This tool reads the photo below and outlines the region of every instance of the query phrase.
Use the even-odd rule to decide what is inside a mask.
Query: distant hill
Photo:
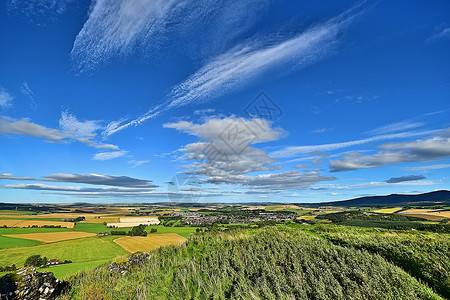
[[[399,205],[404,206],[408,205],[421,206],[444,205],[450,205],[450,191],[446,190],[437,191],[420,194],[395,194],[380,196],[369,196],[357,198],[349,200],[315,203],[310,203],[307,205],[314,206],[384,206]]]

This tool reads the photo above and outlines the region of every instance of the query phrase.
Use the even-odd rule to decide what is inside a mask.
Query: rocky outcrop
[[[55,299],[62,291],[66,284],[55,278],[52,272],[30,272],[32,273],[21,274],[8,274],[0,278],[0,287],[1,299],[10,300],[16,299],[27,300],[46,300]]]
[[[109,269],[111,273],[118,273],[122,275],[125,275],[130,268],[133,267],[138,266],[142,264],[149,259],[150,255],[149,253],[135,253],[128,257],[124,261],[120,262],[114,262],[110,263],[109,268]]]

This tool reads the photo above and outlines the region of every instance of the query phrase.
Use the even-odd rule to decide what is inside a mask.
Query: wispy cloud
[[[88,18],[75,40],[71,54],[77,72],[93,71],[113,57],[139,53],[151,60],[155,56],[161,56],[165,48],[177,48],[178,45],[183,48],[183,53],[188,52],[201,57],[202,60],[213,53],[223,50],[234,38],[247,30],[258,18],[259,13],[272,1],[268,0],[243,0],[239,1],[229,0],[217,1],[175,0],[156,0],[152,1],[142,0],[127,1],[123,0],[112,1],[104,0],[96,0],[93,5]],[[195,36],[195,43],[191,38]]]
[[[437,42],[444,39],[450,39],[450,26],[449,28],[445,28],[440,31],[437,33],[436,33],[427,39],[427,42],[430,43]]]
[[[104,144],[91,140],[96,137],[96,132],[104,128],[100,125],[101,121],[91,120],[81,121],[73,115],[67,112],[62,112],[61,117],[59,121],[59,125],[62,131],[72,138],[77,140],[87,145],[98,149],[119,150],[118,146],[110,144]]]
[[[29,86],[27,82],[25,82],[21,85],[20,92],[23,94],[30,100],[31,107],[34,109],[36,108],[36,104],[34,96],[34,93]]]
[[[7,0],[9,11],[14,11],[24,15],[27,20],[34,22],[40,25],[44,24],[55,19],[58,15],[62,14],[67,11],[71,4],[75,0]]]
[[[432,170],[436,170],[441,169],[450,168],[450,164],[436,164],[434,165],[427,165],[423,166],[407,167],[403,168],[404,170],[414,172],[424,172],[424,173],[428,172]]]
[[[388,134],[375,136],[363,139],[345,142],[325,144],[319,145],[297,146],[292,146],[273,152],[271,156],[278,157],[293,157],[300,154],[310,153],[320,151],[318,152],[337,150],[353,146],[361,145],[377,141],[384,140],[404,138],[416,136],[426,135],[438,132],[438,130],[430,130],[426,131],[416,131]]]
[[[122,124],[116,124],[106,131],[105,135],[110,135],[131,126],[138,125],[147,120],[151,119],[168,110],[194,103],[208,101],[240,89],[276,68],[284,68],[285,72],[290,72],[310,65],[331,53],[339,41],[339,35],[343,30],[357,15],[356,9],[352,9],[323,23],[312,27],[292,37],[274,40],[269,38],[251,40],[236,46],[224,53],[212,59],[186,80],[173,88],[167,97],[167,102],[154,107],[145,114],[129,122]]]
[[[14,98],[7,90],[2,87],[0,87],[0,109],[4,109],[8,108],[12,106],[12,103],[11,103]]]
[[[421,122],[414,122],[410,120],[407,120],[403,121],[390,124],[371,130],[367,132],[367,134],[372,135],[378,135],[396,132],[414,129],[420,127],[424,126],[425,124]]]
[[[148,163],[150,161],[146,160],[132,160],[128,162],[130,164],[134,167],[138,167]]]
[[[392,143],[380,144],[378,153],[371,155],[363,155],[363,153],[357,151],[347,153],[341,158],[330,161],[330,168],[332,172],[340,172],[360,169],[381,167],[387,165],[408,162],[422,162],[450,158],[450,128],[440,132],[434,136],[428,137],[420,140]]]
[[[120,151],[104,152],[96,153],[93,157],[94,160],[101,160],[99,161],[109,160],[121,157],[126,155],[127,153],[128,155],[128,151],[122,150]]]

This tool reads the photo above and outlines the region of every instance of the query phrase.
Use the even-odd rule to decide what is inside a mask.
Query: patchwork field
[[[81,222],[86,223],[90,223],[103,224],[104,222],[109,223],[114,223],[119,222],[119,217],[101,217],[97,218],[86,218],[86,220]]]
[[[117,223],[108,223],[107,226],[109,227],[122,228],[129,227],[133,227],[141,225],[158,225],[160,222],[157,216],[153,217],[129,217],[119,218],[119,222]]]
[[[94,233],[80,232],[73,231],[69,232],[59,232],[37,233],[21,234],[17,234],[3,235],[12,238],[18,238],[23,239],[34,240],[46,243],[63,241],[66,240],[76,239],[90,237],[95,235]]]
[[[402,207],[396,207],[392,208],[388,208],[376,210],[373,212],[380,213],[394,213],[402,209]]]
[[[49,259],[57,258],[61,261],[70,260],[74,262],[88,262],[109,259],[129,253],[127,251],[112,241],[113,237],[106,237],[102,238],[96,237],[90,237],[73,240],[68,240],[59,242],[44,244],[28,247],[19,247],[3,249],[0,249],[0,266],[12,265],[23,266],[27,258],[32,255],[40,255]]]
[[[38,241],[23,239],[16,238],[4,236],[0,236],[0,249],[6,248],[19,247],[31,246],[40,244]]]
[[[421,217],[430,220],[438,220],[446,218],[450,219],[450,211],[446,210],[440,210],[420,209],[411,209],[403,211],[399,213],[402,214]]]
[[[162,246],[173,245],[178,245],[184,243],[187,239],[175,233],[165,233],[161,234],[153,234],[146,237],[134,237],[128,236],[119,238],[114,240],[115,244],[116,243],[126,250],[132,253],[142,251],[150,251],[158,248]]]
[[[73,228],[75,223],[69,222],[48,221],[36,220],[22,220],[2,219],[4,220],[0,220],[0,226],[4,226],[5,225],[8,227],[20,227],[22,228],[36,226],[40,227],[45,226],[59,226],[67,228]]]

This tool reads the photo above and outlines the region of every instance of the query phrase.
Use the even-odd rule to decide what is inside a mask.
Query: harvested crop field
[[[158,248],[163,246],[172,245],[178,245],[184,243],[187,239],[175,233],[166,233],[162,234],[152,234],[146,237],[136,237],[128,236],[119,238],[114,240],[115,244],[116,243],[126,250],[132,253],[142,251],[150,251]]]
[[[15,234],[3,235],[9,237],[25,239],[34,240],[46,243],[53,242],[75,239],[83,238],[88,237],[95,236],[97,235],[93,233],[81,232],[70,231],[68,232],[51,232],[41,233],[19,234]]]
[[[20,227],[22,228],[36,226],[40,227],[45,226],[59,226],[67,228],[73,228],[75,223],[69,222],[48,221],[34,220],[0,220],[0,226],[4,226],[5,225],[8,227]]]
[[[403,214],[415,216],[421,215],[432,216],[436,216],[440,218],[438,219],[428,219],[431,220],[437,220],[445,218],[449,218],[450,220],[450,211],[446,210],[439,210],[421,209],[411,209],[404,211],[400,212],[400,214]]]
[[[404,214],[406,215],[416,217],[422,218],[431,221],[438,221],[443,219],[447,219],[446,217],[437,215],[427,214]]]
[[[117,217],[101,217],[99,218],[88,218],[84,221],[81,222],[86,223],[90,223],[101,224],[105,222],[108,223],[114,223],[119,222],[119,218]]]
[[[23,221],[21,220],[14,220],[6,219],[8,220],[3,219],[1,220],[0,221],[0,227],[7,225],[5,226],[9,227],[13,227],[17,224]]]

